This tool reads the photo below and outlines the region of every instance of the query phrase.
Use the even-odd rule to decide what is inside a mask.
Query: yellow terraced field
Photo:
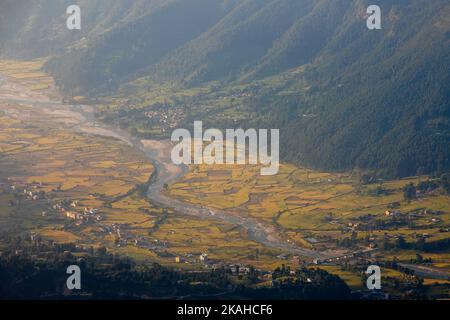
[[[430,196],[409,202],[404,201],[402,187],[411,182],[417,183],[420,178],[413,178],[382,182],[382,187],[389,190],[389,194],[378,196],[370,195],[380,184],[362,185],[358,183],[357,174],[333,174],[313,171],[289,165],[281,165],[279,174],[274,176],[260,176],[258,167],[215,165],[192,166],[192,170],[181,181],[170,186],[168,194],[192,203],[249,214],[268,223],[274,222],[285,230],[288,237],[297,244],[309,247],[305,240],[308,235],[327,236],[329,231],[338,230],[349,223],[357,221],[358,217],[370,214],[382,218],[390,203],[398,202],[401,206],[397,209],[406,212],[421,208],[445,212],[440,217],[445,225],[450,220],[450,197],[443,195]],[[422,231],[431,233],[433,241],[450,238],[449,233],[439,233],[437,227]],[[330,214],[339,223],[331,224],[325,218]],[[336,239],[346,235],[337,233],[331,236]],[[418,224],[427,224],[423,218]],[[382,237],[385,231],[380,231],[378,236]],[[406,238],[413,231],[405,233]]]
[[[12,183],[19,185],[39,185],[39,191],[46,192],[52,204],[66,200],[78,202],[73,211],[78,212],[86,208],[97,208],[102,218],[100,222],[78,225],[62,213],[55,216],[41,216],[47,209],[45,204],[37,205],[30,203],[11,220],[11,213],[15,211],[7,205],[10,198],[0,196],[0,205],[5,208],[0,213],[0,219],[8,219],[9,223],[20,221],[24,231],[35,232],[46,239],[62,243],[90,244],[95,247],[105,246],[111,251],[141,259],[148,259],[167,264],[175,264],[174,255],[193,255],[189,265],[199,265],[198,257],[200,253],[208,252],[211,259],[231,261],[238,263],[248,262],[258,266],[270,268],[277,265],[278,250],[269,250],[254,242],[249,241],[246,234],[228,224],[188,217],[181,217],[168,210],[156,207],[136,192],[132,192],[136,186],[147,182],[153,171],[153,167],[142,153],[115,140],[79,134],[60,126],[56,126],[50,121],[64,118],[65,114],[53,113],[52,117],[40,117],[30,106],[7,105],[12,117],[0,112],[0,150],[6,155],[0,159],[2,168],[0,180],[11,179]],[[45,93],[48,82],[38,71],[42,62],[25,63],[0,61],[0,71],[15,76],[14,82],[33,91],[40,87]],[[114,225],[122,225],[122,233],[127,237],[167,243],[167,248],[163,247],[157,250],[136,247],[133,241],[117,246],[118,235],[114,232],[102,231]],[[249,201],[249,196],[241,192],[242,196],[234,205],[243,204]],[[217,188],[216,192],[220,194],[225,190]],[[221,204],[233,200],[232,196]]]
[[[88,224],[80,224],[60,212],[57,217],[41,215],[49,208],[45,202],[22,202],[20,206],[11,206],[11,200],[18,200],[7,193],[0,195],[0,226],[17,228],[21,233],[35,232],[44,238],[60,243],[74,243],[96,247],[105,246],[110,251],[138,259],[155,261],[180,268],[200,268],[198,256],[205,252],[212,261],[247,264],[269,270],[284,264],[292,266],[291,260],[278,258],[280,250],[270,249],[250,240],[245,231],[228,223],[180,215],[152,204],[135,187],[146,183],[154,170],[144,154],[116,140],[77,133],[70,129],[71,117],[61,112],[54,112],[43,117],[29,105],[0,105],[0,182],[18,185],[39,185],[38,190],[46,193],[51,204],[66,201],[78,201],[73,211],[81,212],[86,208],[97,208],[102,219]],[[436,195],[408,202],[403,199],[402,187],[410,182],[419,183],[419,177],[383,182],[382,186],[390,193],[379,197],[371,195],[378,185],[360,185],[358,177],[359,173],[335,173],[319,172],[282,163],[279,174],[272,176],[260,176],[260,167],[244,166],[192,166],[190,172],[180,181],[170,186],[166,192],[171,196],[189,202],[259,219],[263,224],[274,226],[286,240],[305,248],[327,250],[337,241],[350,236],[341,229],[367,213],[382,218],[389,204],[399,202],[399,210],[406,212],[420,208],[444,212],[439,216],[443,225],[450,223],[450,196]],[[45,60],[26,62],[0,60],[0,73],[11,77],[10,81],[34,97],[58,96],[52,79],[40,71]],[[402,227],[395,230],[381,230],[369,233],[358,231],[354,237],[360,241],[371,236],[380,239],[385,235],[401,234],[409,244],[415,241],[411,229]],[[327,270],[342,277],[353,288],[360,288],[362,284],[360,274],[340,270],[340,266],[322,266]],[[449,238],[449,234],[421,219],[422,232],[428,233],[433,241]],[[399,259],[407,261],[416,257],[415,251],[401,250],[378,254],[385,260]],[[450,269],[448,254],[437,253],[424,255],[433,259],[433,267]],[[148,92],[148,101],[165,102],[170,87]],[[402,277],[399,272],[389,269],[383,276],[390,277]],[[189,263],[175,263],[176,255],[187,259]],[[187,90],[178,94],[188,96],[200,93]],[[136,245],[137,240],[147,241],[148,247]],[[113,101],[109,107],[120,107],[121,101]],[[54,120],[65,119],[67,127],[62,120],[55,126]],[[82,102],[85,97],[77,97],[73,100]],[[113,228],[119,226],[121,233]]]

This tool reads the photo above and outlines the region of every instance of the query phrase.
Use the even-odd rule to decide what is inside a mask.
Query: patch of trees
[[[249,299],[265,298],[272,299],[341,299],[349,297],[350,291],[346,284],[338,277],[320,269],[312,270],[304,269],[298,270],[293,274],[284,267],[277,269],[273,287],[258,288],[252,285],[258,281],[255,268],[243,281],[238,282],[234,281],[230,271],[225,269],[213,271],[192,273],[170,269],[157,264],[149,265],[137,264],[131,260],[103,253],[102,257],[92,257],[76,258],[69,253],[55,253],[47,259],[33,259],[26,255],[19,256],[13,253],[6,252],[0,259],[0,298],[28,299],[32,298],[37,299],[44,298],[57,299],[61,298],[76,299],[164,299],[187,298],[226,298]],[[66,267],[74,264],[78,265],[81,269],[82,290],[75,292],[65,290],[66,276]]]
[[[411,183],[408,184],[403,187],[403,191],[404,199],[408,201],[412,200],[417,198],[418,194],[423,195],[429,194],[434,192],[437,190],[441,190],[441,193],[445,194],[450,195],[450,174],[443,174],[441,177],[433,179],[429,179],[425,181],[422,181],[417,184]]]
[[[445,239],[433,241],[427,241],[424,237],[419,238],[414,242],[407,242],[404,238],[400,236],[392,241],[386,238],[382,241],[381,246],[384,250],[395,250],[393,249],[402,250],[413,250],[423,252],[442,252],[446,251],[450,249],[450,239]]]

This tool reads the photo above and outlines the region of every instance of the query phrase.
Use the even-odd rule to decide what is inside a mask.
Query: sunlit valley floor
[[[259,168],[248,166],[193,166],[182,179],[167,187],[164,193],[174,199],[255,219],[269,230],[275,230],[288,247],[298,247],[325,254],[321,259],[305,257],[286,250],[268,247],[250,238],[245,229],[212,217],[204,218],[188,216],[154,204],[146,198],[146,190],[154,169],[144,153],[116,139],[85,134],[76,130],[78,124],[69,110],[56,112],[50,108],[44,111],[30,101],[39,101],[44,105],[59,98],[52,79],[40,70],[41,60],[32,62],[0,61],[0,250],[24,241],[31,246],[39,242],[55,243],[78,256],[108,252],[147,262],[155,262],[182,269],[201,270],[236,264],[245,267],[251,265],[263,270],[271,270],[283,264],[294,268],[300,265],[316,266],[340,276],[355,290],[364,286],[358,261],[377,261],[385,265],[383,276],[393,282],[407,279],[406,271],[414,270],[422,275],[433,294],[439,297],[448,295],[450,256],[448,248],[450,237],[450,196],[442,190],[439,179],[425,176],[364,184],[361,172],[333,173],[319,172],[286,164],[282,164],[279,175],[271,177],[259,176]],[[404,187],[411,183],[417,186],[429,185],[424,191],[419,190],[410,198],[405,198]]]

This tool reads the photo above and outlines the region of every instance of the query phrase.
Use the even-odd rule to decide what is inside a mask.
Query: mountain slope
[[[285,160],[327,170],[347,170],[359,167],[386,176],[413,175],[417,172],[438,173],[450,170],[450,49],[450,5],[447,0],[378,0],[383,12],[383,30],[370,31],[366,27],[366,9],[370,3],[366,0],[216,0],[160,0],[144,1],[118,0],[113,5],[97,0],[82,2],[85,27],[79,34],[62,29],[66,0],[38,0],[26,7],[25,1],[4,0],[0,6],[0,54],[21,57],[52,55],[46,67],[68,95],[109,95],[125,84],[140,79],[154,89],[169,82],[173,88],[186,88],[219,83],[223,90],[237,86],[250,87],[248,98],[238,100],[241,109],[249,110],[248,117],[239,123],[243,126],[281,127],[281,151]],[[200,105],[214,101],[213,94],[196,97],[196,103]],[[190,116],[204,117],[204,111]],[[211,123],[219,127],[226,122]]]
[[[81,7],[82,27],[80,31],[70,31],[66,29],[66,8],[74,1],[62,0],[35,0],[31,2],[27,0],[3,0],[0,4],[0,54],[11,57],[30,58],[41,56],[60,54],[67,50],[71,50],[95,43],[101,35],[112,31],[121,26],[129,24],[171,2],[173,0],[121,0],[112,2],[95,0],[80,0],[75,3]]]
[[[213,1],[205,0],[193,0],[188,2],[181,0],[169,2],[134,21],[123,25],[96,38],[88,46],[69,51],[49,62],[48,67],[60,82],[64,84],[65,90],[76,91],[74,90],[85,91],[93,87],[100,90],[114,90],[121,83],[139,75],[144,75],[146,70],[159,62],[164,56],[205,32],[232,9],[240,1],[234,0]]]
[[[311,82],[317,83],[316,90],[322,92],[315,97],[313,112],[319,115],[309,120],[299,119],[290,124],[294,131],[303,133],[305,139],[292,141],[291,147],[308,157],[308,162],[334,169],[349,168],[358,165],[363,168],[385,169],[389,175],[404,176],[414,174],[419,170],[429,172],[438,172],[449,169],[450,128],[449,123],[450,101],[449,97],[450,87],[449,75],[450,57],[450,24],[447,17],[450,12],[450,6],[438,1],[428,4],[425,9],[422,1],[415,1],[411,4],[390,8],[383,33],[373,35],[350,21],[346,22],[348,27],[340,31],[322,52],[320,61],[315,62],[310,71]],[[347,41],[352,32],[354,39]]]

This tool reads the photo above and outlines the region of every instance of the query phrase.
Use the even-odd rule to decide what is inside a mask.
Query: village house
[[[262,277],[265,281],[273,280],[272,279],[272,273],[270,272],[265,272]]]
[[[248,267],[240,267],[239,270],[239,274],[245,274],[245,275],[249,273],[250,272],[250,268]]]
[[[385,212],[385,216],[399,216],[401,213],[398,211],[394,211],[386,210]]]
[[[208,259],[208,254],[204,253],[202,253],[199,258],[201,262],[206,262]]]

